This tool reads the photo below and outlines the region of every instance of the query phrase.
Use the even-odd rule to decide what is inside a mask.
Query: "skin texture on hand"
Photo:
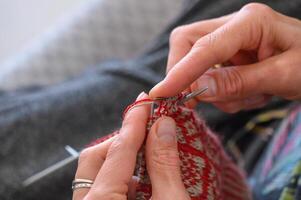
[[[198,101],[203,101],[212,103],[223,111],[230,112],[236,112],[243,109],[251,109],[263,106],[268,102],[271,96],[279,96],[286,99],[293,100],[301,100],[301,72],[300,68],[301,64],[301,21],[281,14],[262,4],[252,3],[245,6],[237,12],[223,17],[198,22],[176,28],[171,34],[170,39],[170,49],[167,68],[167,75],[164,80],[155,86],[150,92],[150,97],[163,97],[172,96],[184,91],[193,91],[208,86],[209,88],[206,93],[189,102],[189,106],[195,106]],[[216,64],[224,64],[224,67],[218,68],[211,68]]]
[[[76,189],[73,194],[73,200],[90,200],[107,199],[122,200],[135,200],[135,191],[137,184],[137,177],[133,177],[134,170],[136,163],[136,157],[145,137],[146,125],[150,110],[148,106],[139,106],[130,110],[126,115],[121,128],[119,134],[95,146],[85,149],[81,154],[79,159],[77,171],[75,177],[77,179],[89,179],[95,181],[91,188],[84,188]],[[174,120],[168,117],[162,117],[157,120],[151,128],[146,141],[146,163],[152,185],[152,200],[186,200],[190,199],[182,181],[180,171],[180,162],[177,148],[176,133],[176,126]],[[149,97],[146,94],[142,93],[136,100]]]
[[[121,128],[118,135],[98,145],[86,149],[80,154],[77,171],[75,177],[77,179],[89,179],[94,181],[92,188],[84,188],[76,189],[73,194],[73,200],[80,200],[85,199],[89,200],[104,199],[118,199],[127,200],[127,194],[134,194],[133,190],[128,187],[135,185],[135,179],[132,178],[136,162],[136,157],[145,137],[146,125],[149,113],[149,108],[145,107],[137,107],[126,114]],[[143,98],[146,95],[142,94],[137,99]]]

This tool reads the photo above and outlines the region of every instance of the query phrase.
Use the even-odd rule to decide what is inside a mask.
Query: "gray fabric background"
[[[0,154],[0,199],[71,199],[70,185],[76,168],[76,161],[29,187],[24,188],[21,184],[23,180],[37,172],[64,158],[68,155],[64,149],[64,145],[70,145],[78,150],[82,148],[92,140],[109,133],[120,125],[122,112],[127,105],[142,91],[147,91],[164,76],[168,47],[169,32],[176,26],[198,20],[220,16],[238,10],[248,1],[229,0],[211,1],[201,0],[197,1],[187,1],[182,14],[175,19],[157,39],[150,44],[145,52],[134,58],[127,61],[113,61],[96,65],[81,75],[60,83],[45,87],[34,87],[7,92],[2,92],[0,98],[0,139],[1,143]],[[203,114],[212,128],[225,136],[229,135],[239,128],[251,117],[260,111],[244,112],[233,115],[222,113],[211,107],[202,105]],[[296,17],[300,17],[300,12],[301,1],[285,1],[265,1],[278,10]]]
[[[0,65],[0,89],[9,90],[15,89],[26,86],[39,85],[50,85],[78,75],[88,68],[102,61],[112,58],[130,58],[142,51],[149,42],[155,38],[164,28],[181,10],[183,0],[153,0],[149,1],[131,0],[87,0],[82,8],[66,15],[57,26],[43,35],[36,39],[36,42],[30,46],[25,51],[20,53],[14,58]]]

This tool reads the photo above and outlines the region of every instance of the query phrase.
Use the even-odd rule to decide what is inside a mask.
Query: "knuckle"
[[[126,127],[128,127],[133,123],[133,119],[131,118],[133,118],[131,114],[131,111],[127,113],[122,123],[122,129]],[[135,109],[134,107],[133,109]]]
[[[173,30],[170,35],[170,43],[179,42],[177,41],[181,40],[187,36],[187,33],[188,25],[184,25],[177,27],[174,29]]]
[[[234,68],[229,68],[225,70],[224,76],[225,86],[225,90],[223,91],[227,92],[224,94],[227,96],[240,96],[243,90],[244,86],[244,81],[239,71]]]
[[[269,35],[270,39],[273,36],[275,19],[277,19],[277,15],[275,11],[273,9],[266,5],[258,3],[250,3],[245,6],[241,9],[241,13],[245,16],[245,20],[241,20],[244,22],[241,25],[244,33],[247,33],[248,37],[249,37],[247,44],[252,44],[250,48],[258,48],[259,45],[262,40],[262,35],[264,32]]]
[[[157,149],[153,150],[151,158],[152,165],[154,168],[160,171],[167,169],[176,168],[178,168],[179,164],[179,156],[178,152],[174,149],[169,148],[166,148],[162,149]]]
[[[122,139],[122,136],[121,138],[119,134],[118,136],[111,145],[108,151],[107,157],[110,157],[111,155],[116,153],[117,152],[122,150],[123,148],[124,150],[124,139]]]
[[[241,96],[244,90],[245,83],[243,78],[240,72],[234,67],[230,68],[222,68],[215,71],[214,69],[214,71],[219,73],[212,73],[213,78],[217,79],[216,80],[217,86],[217,96],[232,97],[234,97]]]
[[[227,27],[222,27],[219,32],[215,32],[208,34],[196,42],[193,47],[193,50],[195,50],[198,52],[200,49],[206,51],[209,56],[210,56],[210,60],[211,60],[215,63],[217,63],[224,59],[224,54],[220,52],[221,50],[219,45],[219,41],[223,34],[224,34],[228,31]]]
[[[139,123],[141,123],[141,117],[138,117],[136,110],[136,109],[140,109],[141,108],[137,107],[135,108],[134,108],[126,114],[126,115],[122,123],[122,126],[120,131],[125,131],[129,130],[134,129],[135,126]]]
[[[218,40],[218,34],[214,33],[210,33],[212,34],[208,34],[206,37],[206,39],[207,39],[205,43],[203,43],[204,47],[205,46],[209,49],[213,50],[216,49],[216,45]],[[201,42],[199,45],[203,45],[202,44]]]
[[[134,146],[132,142],[128,140],[121,134],[112,142],[112,143],[109,149],[107,154],[107,158],[111,158],[110,157],[118,152],[121,152],[121,150],[124,154],[135,153],[135,149],[132,147]]]
[[[87,148],[81,151],[80,155],[79,156],[78,162],[79,164],[86,161],[87,160],[92,157],[94,153],[93,152],[92,148],[90,147],[88,148]]]
[[[250,3],[246,5],[241,9],[244,11],[248,11],[250,13],[251,17],[257,17],[261,18],[263,17],[272,16],[274,12],[273,9],[266,5],[261,3]]]

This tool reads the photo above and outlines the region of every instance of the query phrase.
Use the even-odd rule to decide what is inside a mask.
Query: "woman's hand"
[[[167,73],[166,78],[152,89],[150,93],[151,97],[172,96],[186,89],[191,90],[196,90],[209,86],[208,91],[189,104],[193,107],[197,101],[201,101],[211,102],[221,109],[228,112],[234,112],[244,109],[250,109],[259,107],[266,104],[270,96],[274,95],[282,97],[286,99],[295,100],[301,100],[301,21],[278,13],[265,5],[256,3],[252,3],[245,6],[239,11],[230,15],[219,18],[198,22],[176,28],[172,33],[170,39],[170,51],[168,60]],[[225,63],[229,66],[216,69],[211,69],[212,65]]]
[[[137,182],[137,177],[133,177],[137,153],[141,146],[144,140],[147,120],[149,113],[149,109],[145,106],[139,106],[129,111],[126,116],[119,134],[108,140],[95,146],[88,148],[81,153],[75,179],[89,179],[94,181],[92,188],[79,188],[74,191],[73,200],[80,200],[84,199],[88,200],[109,199],[120,200],[135,199],[135,189]],[[147,167],[150,177],[152,185],[152,200],[159,200],[178,199],[184,200],[189,198],[181,179],[179,161],[176,138],[175,123],[173,119],[165,117],[157,120],[152,127],[146,143],[146,157]],[[138,100],[147,97],[145,94],[140,94]]]

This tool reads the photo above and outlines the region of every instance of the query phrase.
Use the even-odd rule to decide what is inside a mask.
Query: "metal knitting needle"
[[[203,94],[208,88],[209,87],[205,87],[205,88],[195,91],[186,95],[181,101],[181,103],[184,103],[190,100],[199,95]]]
[[[152,102],[151,107],[150,114],[150,118],[152,118],[154,114],[155,106],[155,102]]]
[[[186,95],[179,103],[182,103],[183,104],[188,101],[199,95],[203,94],[208,88],[207,85],[205,88],[195,91]],[[157,100],[163,100],[168,98],[165,97],[157,97],[159,98],[155,98],[154,101],[154,102],[151,103],[151,108],[150,117],[152,118],[154,114],[155,106],[156,102],[155,101]]]
[[[23,181],[22,185],[25,187],[29,186],[40,180],[45,177],[51,174],[65,166],[74,161],[78,159],[79,154],[80,153],[68,145],[64,147],[71,155],[71,156],[54,164],[49,167],[48,167],[40,172],[37,173]]]

